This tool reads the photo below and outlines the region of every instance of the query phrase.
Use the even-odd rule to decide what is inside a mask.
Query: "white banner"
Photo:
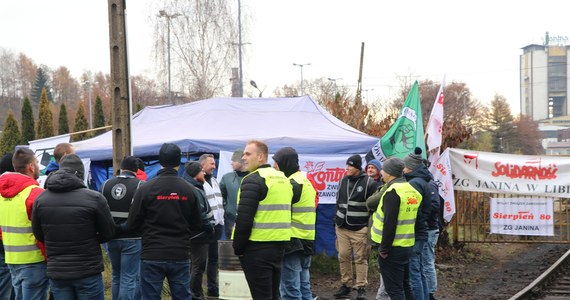
[[[552,197],[568,197],[570,190],[570,158],[557,156],[534,156],[503,154],[449,148],[450,159],[454,177],[454,189],[458,190],[497,193],[519,194]]]
[[[542,199],[520,198],[491,198],[490,213],[491,234],[521,235],[554,236],[553,207],[553,198]]]
[[[452,171],[450,162],[449,157],[449,147],[442,154],[435,163],[430,166],[430,170],[434,176],[434,180],[437,184],[439,188],[439,194],[444,200],[443,218],[447,221],[450,222],[452,218],[456,211],[454,193],[453,186]]]
[[[301,171],[313,176],[319,196],[319,204],[336,204],[336,195],[338,188],[338,183],[342,177],[346,174],[346,161],[349,155],[307,155],[299,154],[299,165]],[[231,162],[232,152],[220,151],[217,177],[219,181],[225,173],[232,171]],[[273,165],[272,154],[269,154],[269,164]]]
[[[70,143],[70,134],[65,134],[37,140],[29,141],[29,149],[35,152],[35,155],[39,163],[41,174],[38,180],[38,182],[42,188],[43,187],[47,178],[44,169],[48,166],[49,162],[54,160],[53,152],[58,143]],[[84,183],[88,186],[90,178],[90,162],[91,162],[89,158],[83,159],[82,157],[82,161],[84,165],[85,173]]]

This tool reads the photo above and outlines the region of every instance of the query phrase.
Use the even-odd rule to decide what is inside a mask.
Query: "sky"
[[[300,82],[302,68],[303,79],[334,78],[338,86],[357,87],[361,47],[365,43],[363,70],[363,96],[370,101],[382,101],[396,95],[403,77],[440,82],[445,75],[446,82],[465,82],[470,89],[473,97],[484,103],[490,102],[496,93],[505,96],[511,105],[513,113],[519,113],[519,58],[522,53],[521,48],[530,44],[542,44],[546,30],[553,36],[570,36],[569,16],[570,0],[527,1],[502,1],[494,0],[466,1],[446,0],[424,1],[419,0],[397,1],[357,0],[350,1],[322,0],[241,0],[244,28],[248,31],[243,33],[244,87],[251,80],[255,80],[266,96],[270,96],[276,87]],[[66,65],[77,78],[86,70],[110,73],[109,52],[108,1],[100,0],[32,0],[10,1],[0,1],[0,47],[18,53],[22,52],[39,64],[55,68]],[[154,30],[152,24],[162,2],[147,0],[126,0],[130,74],[153,76],[155,67],[152,50]],[[258,96],[251,87],[246,87],[245,95]],[[300,68],[292,64],[311,64]]]

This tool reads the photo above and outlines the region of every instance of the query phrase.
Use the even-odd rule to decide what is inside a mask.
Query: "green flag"
[[[388,131],[372,149],[372,152],[376,159],[382,161],[390,157],[394,157],[403,158],[414,151],[415,147],[420,147],[422,150],[422,156],[426,158],[423,123],[422,119],[421,106],[419,91],[418,82],[416,81],[410,91],[400,112],[399,116]]]

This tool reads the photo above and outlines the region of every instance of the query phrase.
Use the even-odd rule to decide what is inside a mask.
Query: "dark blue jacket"
[[[430,181],[433,181],[433,176],[429,171],[425,165],[421,164],[410,172],[404,175],[405,179],[422,195],[422,201],[416,218],[415,231],[415,238],[421,240],[427,240],[428,223],[427,221],[431,212],[433,198],[437,196],[437,191],[435,191]]]

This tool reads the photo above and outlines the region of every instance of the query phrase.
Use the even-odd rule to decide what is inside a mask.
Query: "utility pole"
[[[131,121],[132,107],[130,95],[129,84],[127,41],[125,12],[126,6],[125,0],[108,0],[109,22],[110,47],[111,77],[111,95],[113,127],[112,129],[113,155],[113,172],[117,175],[120,168],[120,163],[123,158],[128,155],[132,155],[131,126]]]
[[[169,103],[173,104],[172,96],[171,81],[171,58],[170,33],[170,29],[171,19],[175,18],[181,15],[180,13],[169,14],[164,10],[160,10],[159,13],[158,17],[163,17],[167,19],[167,56],[168,62],[167,60],[168,68],[168,97]]]
[[[242,41],[242,37],[241,16],[241,0],[238,0],[238,21],[239,41],[239,97],[243,97],[243,77],[242,58],[242,46],[243,46]]]
[[[358,82],[356,95],[356,99],[357,101],[361,101],[362,99],[362,77],[363,67],[364,47],[364,42],[362,42],[361,47],[360,65],[359,72]]]
[[[300,87],[301,91],[301,95],[304,95],[303,82],[303,67],[311,65],[311,63],[300,64],[294,63],[292,64],[295,66],[296,66],[300,67],[301,73],[301,82]]]

